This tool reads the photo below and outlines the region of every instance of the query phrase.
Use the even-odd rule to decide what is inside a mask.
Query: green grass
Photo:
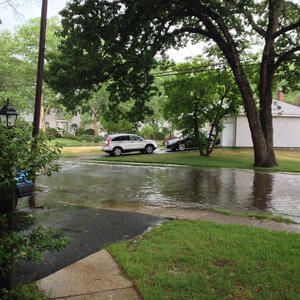
[[[230,210],[214,210],[214,212],[219,213],[226,215],[240,216],[244,216],[253,218],[258,219],[262,219],[274,221],[278,222],[291,223],[296,223],[296,222],[288,218],[286,218],[279,216],[274,216],[262,214],[250,213],[239,214]]]
[[[299,299],[300,291],[300,271],[299,267],[300,255],[300,235],[298,234],[269,231],[253,227],[238,225],[228,225],[202,221],[183,221],[175,220],[155,228],[148,233],[133,240],[121,242],[107,247],[110,252],[122,266],[126,275],[135,282],[139,291],[145,300],[175,299],[196,299]]]
[[[74,147],[87,146],[102,145],[102,142],[98,144],[88,142],[84,141],[79,141],[70,139],[62,138],[58,138],[51,141],[51,144],[55,144],[57,142],[63,146],[64,147]]]
[[[254,158],[252,149],[233,149],[223,148],[221,149],[215,149],[210,157],[200,157],[199,152],[197,151],[177,152],[165,154],[145,155],[126,155],[118,157],[102,157],[97,160],[99,161],[129,162],[141,162],[149,164],[154,163],[168,164],[187,165],[201,167],[215,167],[234,168],[253,169]],[[271,169],[265,169],[259,168],[259,170],[295,172],[300,172],[300,152],[284,151],[277,151],[276,154],[279,166]]]

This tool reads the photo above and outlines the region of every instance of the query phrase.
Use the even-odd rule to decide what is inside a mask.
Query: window
[[[142,139],[140,137],[133,135],[131,137],[130,135],[130,140],[133,141],[142,141]]]
[[[114,141],[128,141],[129,140],[129,136],[118,136],[113,139],[111,140]]]

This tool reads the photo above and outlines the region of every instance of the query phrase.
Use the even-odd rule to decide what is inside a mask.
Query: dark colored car
[[[163,145],[166,146],[166,143],[170,140],[178,138],[175,136],[168,136],[166,137],[165,137],[163,141]]]
[[[187,149],[193,149],[197,148],[197,143],[195,139],[191,137],[187,137],[185,138],[178,138],[172,139],[166,142],[166,147],[171,150],[174,151],[176,150],[183,151]]]
[[[196,139],[193,137],[187,137],[183,138],[178,138],[172,139],[166,142],[166,147],[171,150],[174,151],[176,150],[183,151],[187,149],[196,149],[198,146]],[[219,141],[221,140],[217,139],[216,144],[217,145],[221,142]]]

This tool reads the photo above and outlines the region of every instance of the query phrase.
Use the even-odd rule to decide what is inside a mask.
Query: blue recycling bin
[[[16,193],[18,198],[20,198],[32,195],[33,191],[34,193],[35,186],[34,182],[30,179],[29,178],[28,173],[27,173],[24,171],[20,171],[19,174],[19,176],[15,178],[17,182],[16,185]]]
[[[17,205],[18,198],[27,197],[25,196],[30,196],[34,193],[35,186],[34,182],[29,178],[28,174],[24,171],[19,171],[17,177],[15,177],[16,182],[14,185],[16,198],[15,201],[15,205]],[[0,182],[0,212],[1,214],[10,211],[10,206],[12,194],[11,191],[12,187],[10,182],[4,181],[6,182]]]

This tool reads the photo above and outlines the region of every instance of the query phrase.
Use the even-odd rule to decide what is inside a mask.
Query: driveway
[[[44,261],[38,264],[25,263],[16,273],[15,283],[25,282],[37,280],[55,272],[89,255],[98,251],[108,245],[123,240],[130,239],[145,232],[150,228],[168,220],[163,218],[144,214],[88,208],[71,206],[46,209],[23,209],[22,211],[28,213],[33,213],[36,217],[34,226],[55,227],[58,235],[71,237],[72,241],[68,246],[57,253],[46,253]]]

